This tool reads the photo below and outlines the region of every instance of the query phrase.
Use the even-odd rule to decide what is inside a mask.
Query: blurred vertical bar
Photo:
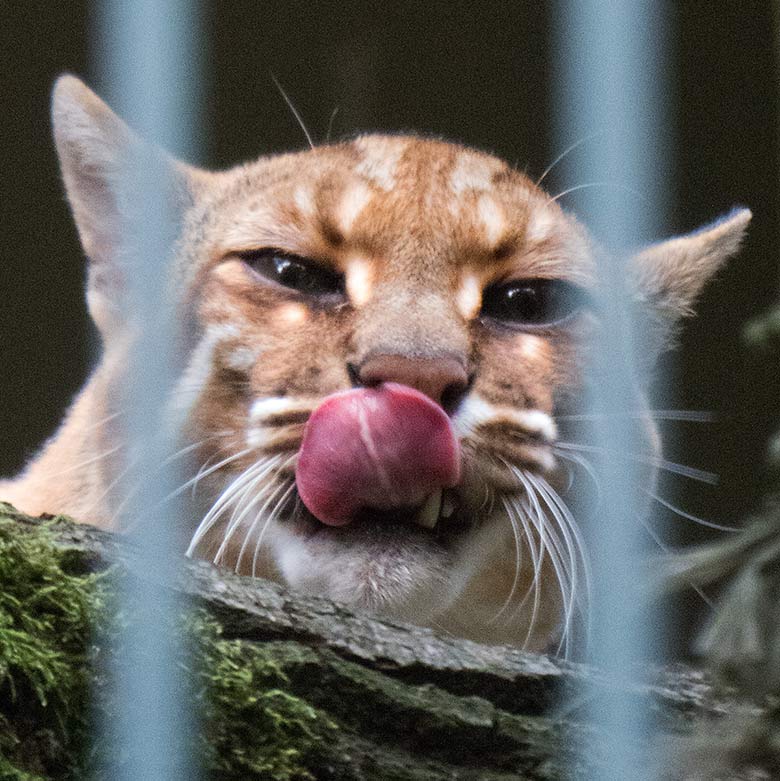
[[[641,378],[637,378],[634,357],[642,349],[641,334],[632,333],[631,307],[627,287],[626,259],[630,251],[661,230],[665,190],[663,186],[665,97],[663,3],[638,0],[559,0],[555,22],[560,71],[557,85],[558,125],[557,142],[563,149],[577,139],[590,137],[576,157],[580,165],[569,166],[570,186],[600,183],[577,191],[575,208],[601,244],[598,257],[603,319],[592,367],[591,399],[597,422],[595,436],[601,453],[602,504],[586,533],[594,583],[589,661],[625,684],[635,678],[652,653],[654,640],[636,576],[642,548],[642,531],[637,515],[637,483],[642,480],[635,460],[625,456],[643,449],[633,414],[641,403]],[[598,772],[590,777],[603,781],[648,780],[653,774],[640,747],[649,739],[650,715],[619,685],[611,689],[586,692],[590,720],[605,745],[590,747],[601,755]],[[638,198],[626,193],[626,185],[642,194]],[[601,186],[604,182],[613,183],[617,189]]]
[[[195,744],[191,702],[184,672],[181,616],[185,607],[167,585],[175,576],[183,555],[181,535],[182,521],[173,502],[165,501],[177,481],[170,457],[176,448],[177,434],[164,419],[174,380],[177,305],[172,278],[172,244],[178,231],[170,170],[151,145],[134,150],[119,184],[131,228],[123,238],[125,280],[137,338],[130,354],[125,402],[129,457],[123,490],[128,497],[119,522],[132,536],[138,553],[137,570],[127,576],[120,597],[120,610],[129,620],[117,638],[113,675],[118,713],[118,721],[103,726],[104,733],[112,742],[112,756],[106,759],[102,777],[116,781],[183,781],[194,776],[191,754]],[[100,0],[97,6],[96,52],[103,85],[117,110],[143,138],[177,155],[194,156],[197,129],[194,115],[199,84],[199,4],[194,0]]]

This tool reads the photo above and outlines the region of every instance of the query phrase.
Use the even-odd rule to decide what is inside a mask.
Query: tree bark
[[[296,777],[362,779],[552,779],[598,777],[607,762],[599,727],[585,722],[582,710],[584,688],[622,686],[656,716],[656,731],[643,748],[649,762],[662,767],[663,778],[695,779],[703,764],[689,761],[702,748],[699,740],[686,741],[702,723],[711,734],[728,714],[758,713],[729,694],[719,693],[701,671],[679,666],[649,671],[641,683],[618,684],[586,666],[507,647],[487,646],[357,614],[328,600],[296,594],[267,581],[234,576],[203,562],[184,561],[174,587],[219,624],[223,641],[238,642],[245,655],[260,651],[283,673],[286,693],[326,715],[328,744]],[[64,555],[69,572],[96,573],[111,567],[144,579],[132,544],[117,535],[57,518],[45,525],[53,545]],[[1,515],[15,523],[21,535],[41,529],[41,520],[29,518],[5,506]],[[744,777],[722,758],[721,767],[711,769],[707,779]],[[215,761],[211,778],[240,778]],[[242,777],[276,778],[270,771]],[[219,743],[218,751],[234,749]]]

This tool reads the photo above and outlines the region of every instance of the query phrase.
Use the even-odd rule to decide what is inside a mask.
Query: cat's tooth
[[[419,511],[415,519],[416,523],[428,529],[433,529],[438,521],[441,508],[442,496],[442,491],[440,490],[431,494]]]
[[[441,518],[448,518],[452,516],[455,510],[456,505],[452,496],[445,493],[442,495],[441,512]]]

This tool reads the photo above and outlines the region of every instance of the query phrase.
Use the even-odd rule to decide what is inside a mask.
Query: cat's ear
[[[665,240],[649,246],[632,258],[630,266],[633,284],[642,304],[652,310],[672,327],[679,318],[693,314],[693,306],[705,285],[728,259],[738,251],[752,215],[749,209],[737,208],[717,220],[689,234]]]
[[[103,335],[125,317],[122,308],[126,270],[123,266],[127,239],[133,232],[132,222],[140,195],[134,197],[130,172],[134,161],[143,160],[159,165],[166,191],[171,200],[171,216],[176,220],[192,202],[200,172],[176,161],[142,140],[93,92],[75,76],[65,74],[56,81],[52,97],[52,120],[55,141],[66,191],[84,250],[89,259],[87,300],[90,312]]]

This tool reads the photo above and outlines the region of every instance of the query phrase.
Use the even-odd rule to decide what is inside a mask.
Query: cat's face
[[[195,549],[243,572],[251,572],[260,535],[259,574],[271,567],[292,585],[393,614],[414,616],[424,604],[441,611],[461,588],[468,569],[514,571],[512,535],[503,500],[515,501],[526,490],[515,469],[552,481],[557,479],[555,412],[560,400],[578,398],[583,344],[593,318],[585,292],[593,285],[591,257],[582,229],[527,178],[495,158],[450,144],[416,138],[370,136],[345,144],[263,161],[222,176],[216,196],[203,209],[199,257],[208,259],[193,299],[199,315],[199,337],[184,382],[191,388],[189,438],[205,441],[198,457],[215,463],[229,454],[244,453],[205,481],[214,500],[229,482],[264,464],[274,465],[261,479],[234,491],[237,504],[269,499],[259,521],[256,503],[232,533],[229,545],[220,548],[234,508],[226,509]],[[348,427],[349,433],[329,432],[332,446],[347,450],[354,461],[377,459],[373,465],[315,463],[334,459],[322,446],[311,457],[317,480],[333,483],[368,470],[361,480],[379,486],[363,503],[354,497],[371,489],[349,484],[340,500],[351,507],[337,527],[317,518],[318,503],[299,501],[301,444],[310,414],[335,393],[394,382],[418,389],[445,413],[442,426],[453,429],[460,475],[427,478],[399,493],[380,480],[410,436],[388,402],[370,426],[389,428],[391,441],[374,457],[354,437],[349,418],[321,425]],[[510,546],[498,560],[482,560],[472,538],[492,525],[509,534]],[[427,448],[425,439],[404,456],[419,473],[432,468],[426,460],[445,457]]]
[[[181,376],[172,396],[185,444],[191,444],[201,522],[194,531],[190,552],[244,573],[274,577],[298,588],[390,616],[437,625],[471,636],[544,645],[560,625],[560,607],[569,599],[580,557],[576,526],[559,494],[566,482],[557,418],[578,412],[589,341],[599,328],[592,295],[597,284],[592,246],[583,228],[527,177],[493,157],[452,144],[413,137],[369,136],[300,153],[268,158],[228,172],[208,174],[177,169],[187,189],[179,240],[180,292],[187,328]],[[632,266],[635,293],[661,310],[684,310],[706,278],[702,265],[694,284],[673,271],[683,254],[700,258],[727,234],[735,247],[745,221],[715,226],[709,245],[689,243],[674,257],[653,247]],[[79,219],[78,166],[64,153],[63,164],[75,213]],[[63,114],[95,100],[72,86]],[[103,327],[108,352],[116,325]],[[90,228],[82,225],[82,238],[89,252]]]

